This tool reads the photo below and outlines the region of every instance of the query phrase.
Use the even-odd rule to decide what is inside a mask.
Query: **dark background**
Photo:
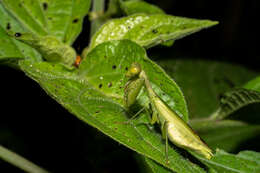
[[[33,81],[27,77],[21,72],[6,67],[0,66],[1,82],[1,98],[0,135],[0,143],[40,165],[53,172],[99,172],[103,173],[128,172],[138,172],[138,167],[133,154],[130,150],[120,145],[91,127],[85,124],[69,113],[51,98]],[[159,46],[148,50],[149,57],[155,57],[172,58],[176,55],[180,55],[186,57],[198,57],[204,59],[216,60],[240,63],[245,66],[254,69],[258,69],[260,65],[256,62],[259,56],[259,51],[256,51],[257,43],[257,32],[256,24],[259,20],[257,12],[260,8],[259,0],[197,0],[193,1],[189,0],[150,0],[151,3],[156,4],[163,9],[169,14],[193,18],[217,20],[220,24],[212,28],[200,32],[177,41],[173,46],[169,48]],[[86,17],[83,31],[79,38],[74,45],[77,50],[81,50],[88,45],[89,37],[89,23]],[[4,172],[21,172],[18,169],[0,160],[0,170],[7,170]],[[250,146],[244,148],[250,150]]]

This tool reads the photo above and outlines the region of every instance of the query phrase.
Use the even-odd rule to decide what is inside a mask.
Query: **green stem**
[[[47,171],[42,168],[41,168],[28,160],[17,154],[7,149],[1,145],[0,146],[0,158],[11,164],[12,164],[21,169],[25,171],[25,172],[36,173],[48,173],[48,171]]]
[[[90,36],[92,37],[94,34],[98,29],[102,23],[102,19],[99,17],[98,17],[99,15],[104,13],[104,8],[105,4],[104,0],[93,0],[92,3],[92,10],[91,12],[93,16],[98,16],[94,18],[91,22],[91,27]]]

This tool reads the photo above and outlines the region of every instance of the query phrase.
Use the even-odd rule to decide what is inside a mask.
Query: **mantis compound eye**
[[[141,70],[141,65],[138,63],[135,62],[131,64],[131,66],[126,74],[126,77],[133,78],[131,77],[135,77],[140,74],[140,73],[142,69]]]

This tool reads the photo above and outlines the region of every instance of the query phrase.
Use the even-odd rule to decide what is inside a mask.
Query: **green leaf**
[[[163,10],[156,6],[148,3],[144,1],[137,0],[125,1],[120,0],[119,3],[120,3],[120,7],[122,10],[126,15],[130,15],[138,13],[155,14],[159,14],[159,13],[163,14],[164,12]]]
[[[138,171],[141,173],[172,173],[172,171],[171,170],[166,168],[154,161],[144,156],[137,154],[135,154],[135,158],[138,164],[138,169],[139,167]]]
[[[41,55],[35,50],[25,44],[18,41],[14,39],[9,37],[6,33],[4,29],[9,30],[14,30],[17,32],[28,32],[28,30],[24,29],[22,25],[13,17],[9,14],[3,6],[1,2],[0,3],[0,61],[3,60],[12,59],[27,58],[29,57],[34,60],[37,61],[41,60]]]
[[[64,1],[56,0],[5,0],[1,0],[1,6],[3,5],[8,12],[18,21],[25,30],[35,34],[43,36],[47,35],[51,35],[56,36],[59,40],[64,42],[68,44],[72,44],[80,32],[81,32],[83,19],[88,12],[90,6],[91,0],[62,0]],[[19,31],[13,30],[17,33]]]
[[[165,73],[162,69],[151,61],[146,57],[145,50],[136,44],[130,41],[125,40],[123,41],[114,41],[101,44],[91,51],[81,64],[79,71],[70,72],[66,70],[58,64],[52,65],[46,62],[36,63],[32,63],[29,61],[20,61],[20,65],[25,72],[42,86],[48,94],[81,120],[98,129],[115,140],[137,152],[150,158],[174,171],[183,173],[188,172],[204,172],[201,168],[181,156],[177,151],[178,149],[174,147],[169,148],[169,159],[170,163],[166,165],[165,156],[165,146],[160,135],[156,132],[149,130],[146,125],[138,123],[147,121],[147,114],[144,114],[132,124],[124,124],[128,119],[127,115],[131,114],[125,110],[122,104],[123,88],[126,82],[126,80],[124,76],[126,72],[125,68],[130,66],[133,62],[137,62],[141,64],[146,71],[148,76],[153,84],[154,89],[158,92],[160,86],[160,91],[165,91],[163,99],[169,99],[168,102],[173,102],[170,106],[177,110],[180,115],[187,116],[187,112],[184,99],[178,87]]]
[[[24,27],[31,32],[35,34],[41,35],[45,35],[49,32],[48,31],[46,28],[46,22],[42,12],[42,9],[39,3],[39,1],[25,0],[1,0],[1,2],[4,6],[22,25]]]
[[[159,65],[163,67],[167,73],[176,81],[181,88],[186,98],[190,114],[189,115],[190,119],[195,118],[207,117],[218,108],[219,102],[219,96],[223,93],[228,91],[235,87],[243,86],[246,82],[253,78],[257,76],[257,73],[250,70],[244,67],[235,64],[231,64],[223,62],[212,61],[208,61],[200,59],[189,59],[185,57],[173,57],[168,60],[161,60],[157,61]]]
[[[243,107],[253,103],[259,103],[260,101],[260,93],[253,90],[249,90],[241,88],[239,89],[237,89],[224,93],[220,100],[220,107],[212,114],[210,118],[216,120],[224,119],[225,118],[234,112]]]
[[[84,17],[88,14],[89,8],[90,8],[91,0],[73,0],[72,3],[72,7],[70,15],[70,19],[68,20],[66,26],[67,24],[65,31],[63,28],[63,30],[65,33],[63,41],[66,43],[71,45],[75,40],[79,34],[82,30],[82,26]],[[56,18],[57,16],[52,13],[46,13],[51,17]],[[62,20],[63,16],[59,14],[61,22],[60,25],[62,25],[64,19],[63,18]],[[57,25],[57,24],[54,19],[53,21],[50,22],[52,26],[53,25]],[[49,2],[52,8],[53,8],[54,5],[52,3],[53,0]],[[59,4],[55,5],[58,6],[59,6]],[[60,1],[63,2],[65,1]]]
[[[197,156],[201,161],[209,167],[220,173],[226,172],[231,173],[256,173],[260,172],[260,166],[259,162],[260,154],[256,152],[248,151],[243,151],[236,155],[227,153],[225,151],[221,150],[217,150],[217,151],[214,157],[210,160],[205,159],[199,156]]]
[[[104,44],[94,51],[90,52],[87,56],[82,62],[79,68],[79,72],[81,76],[85,77],[88,81],[92,83],[94,87],[102,91],[108,96],[114,98],[118,102],[123,105],[124,87],[123,83],[125,83],[128,79],[124,76],[130,66],[131,62],[138,62],[146,72],[153,86],[156,93],[186,121],[188,120],[188,115],[186,105],[181,91],[175,82],[169,78],[163,70],[155,64],[148,60],[145,50],[139,46],[128,40],[122,41],[116,41],[104,43]],[[144,92],[142,92],[139,102],[143,105],[147,104],[147,98]],[[113,57],[112,60],[106,57]]]
[[[241,159],[242,158],[253,161],[258,162],[256,163],[260,164],[260,153],[253,151],[242,151],[238,153],[238,155]]]
[[[149,168],[150,168],[150,172],[153,173],[170,173],[173,172],[168,169],[163,167],[157,163],[152,160],[148,158],[145,158],[145,161]]]
[[[253,138],[260,134],[260,125],[254,125],[248,124],[244,122],[233,120],[211,121],[207,119],[205,120],[200,120],[202,119],[195,120],[195,119],[190,122],[193,129],[200,134],[201,138],[213,149],[219,148],[223,149],[227,151],[233,151],[237,149],[241,146],[241,143]]]
[[[4,30],[0,27],[0,60],[7,58],[23,58],[23,56],[21,52],[20,52],[18,48],[14,43],[12,39],[8,36],[6,34]]]
[[[244,85],[244,88],[252,90],[259,91],[260,93],[260,77],[256,77],[255,79],[251,80],[247,83]]]
[[[172,16],[163,14],[155,14],[151,15],[143,14],[135,14],[130,16],[118,19],[114,19],[109,21],[102,26],[95,34],[92,38],[90,46],[90,50],[99,44],[107,41],[114,40],[129,39],[135,42],[144,47],[148,48],[169,40],[176,40],[198,31],[202,29],[210,27],[218,23],[214,21],[205,20],[189,19],[188,18]]]
[[[144,1],[137,0],[125,1],[120,0],[119,2],[121,10],[128,16],[134,14],[138,13],[153,14],[164,14],[165,12],[163,10],[156,6],[148,3]],[[175,40],[171,40],[161,43],[161,45],[169,47],[173,45],[174,41]]]

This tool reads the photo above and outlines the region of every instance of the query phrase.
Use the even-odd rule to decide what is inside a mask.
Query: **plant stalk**
[[[102,19],[99,17],[104,13],[105,1],[103,0],[92,0],[92,7],[91,16],[92,16],[90,36],[91,36],[90,39],[98,29],[102,23]]]
[[[36,165],[30,161],[15,153],[7,149],[1,145],[0,146],[0,158],[13,165],[25,171],[25,172],[36,173],[47,173],[49,172],[40,167]]]

